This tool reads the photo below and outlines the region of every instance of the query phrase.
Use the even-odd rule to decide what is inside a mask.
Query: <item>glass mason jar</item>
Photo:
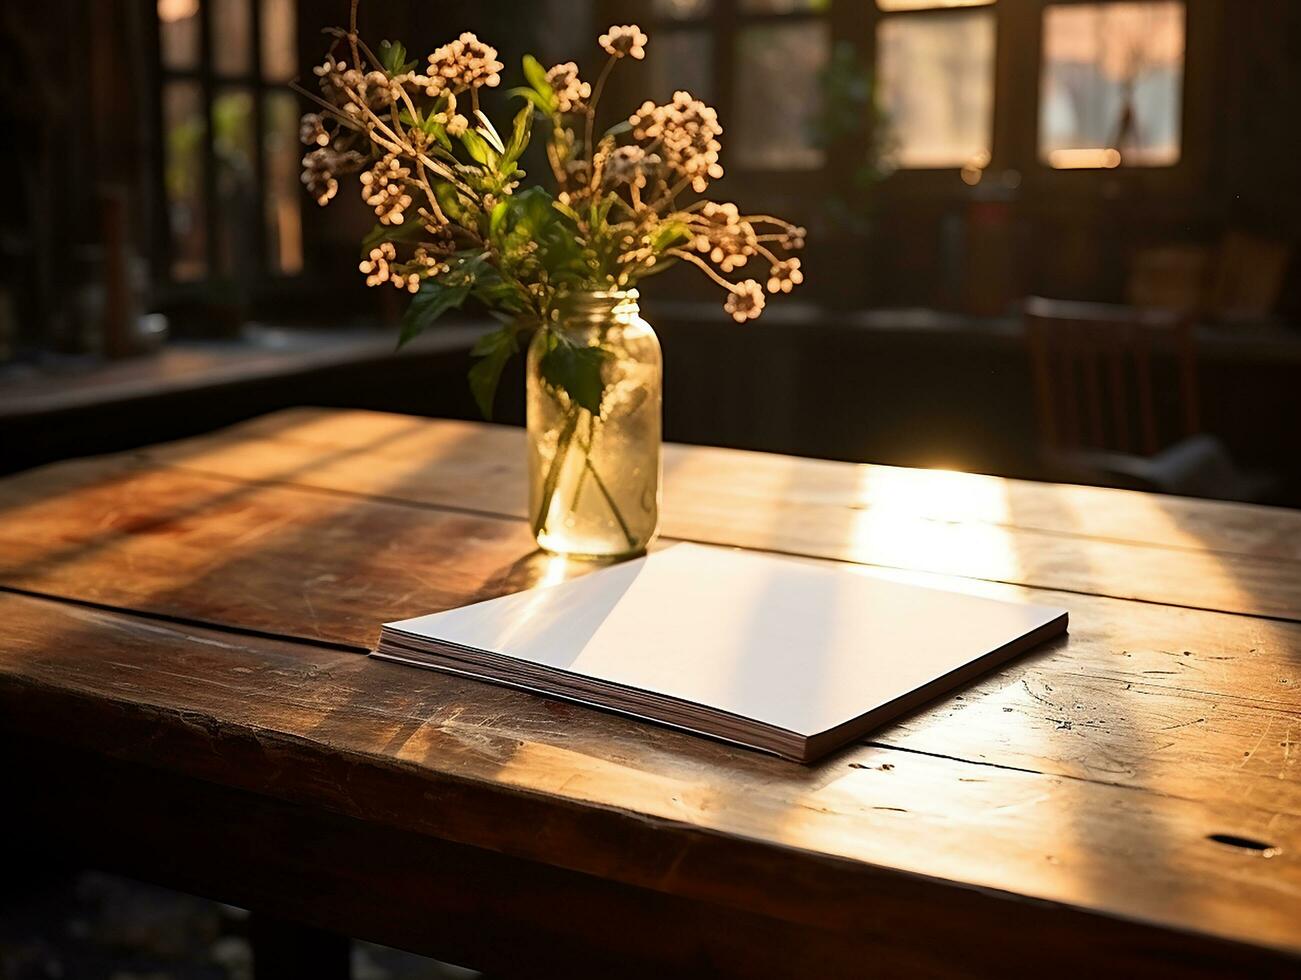
[[[580,292],[567,297],[556,325],[536,333],[529,347],[526,375],[530,521],[535,538],[543,550],[575,557],[606,558],[631,556],[644,552],[657,531],[660,494],[662,357],[659,342],[651,326],[640,316],[637,290]]]

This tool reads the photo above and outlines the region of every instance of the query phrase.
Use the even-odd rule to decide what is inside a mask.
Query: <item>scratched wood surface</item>
[[[665,536],[1197,607],[1289,617],[1301,616],[1301,582],[1272,575],[1272,559],[1301,560],[1301,512],[1085,487],[1069,487],[966,474],[847,464],[727,450],[670,446],[665,449]],[[239,481],[267,481],[516,517],[524,517],[522,436],[513,428],[452,421],[431,427],[416,419],[379,413],[303,409],[271,416],[221,434],[149,451],[148,459]]]
[[[845,935],[870,936],[962,971],[933,949],[934,910],[956,908],[976,885],[988,899],[948,928],[953,950],[972,950],[1008,916],[1037,916],[1044,941],[1067,949],[1093,928],[1127,929],[1112,951],[1135,959],[1194,948],[1205,963],[1270,969],[1301,955],[1301,813],[1297,737],[1301,732],[1301,518],[1294,512],[938,473],[670,446],[666,462],[666,535],[874,565],[873,574],[1067,606],[1072,634],[813,767],[801,767],[628,720],[360,657],[383,620],[445,608],[586,570],[533,552],[521,512],[521,433],[510,429],[365,413],[298,409],[194,440],[121,456],[61,464],[0,481],[0,607],[7,629],[0,655],[0,725],[37,736],[60,722],[62,737],[125,764],[141,764],[626,886]]]

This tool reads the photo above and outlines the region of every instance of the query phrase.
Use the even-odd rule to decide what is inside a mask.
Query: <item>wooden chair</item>
[[[1166,442],[1195,435],[1200,429],[1196,355],[1191,323],[1178,313],[1029,297],[1024,304],[1025,326],[1032,364],[1042,447],[1051,454],[1083,450],[1155,455]],[[1179,402],[1173,414],[1158,411],[1154,358],[1172,359],[1176,371]]]
[[[1053,479],[1234,499],[1256,499],[1264,490],[1260,481],[1240,475],[1220,441],[1202,432],[1196,349],[1192,325],[1187,316],[1176,312],[1029,297],[1024,304],[1025,331],[1033,374],[1042,457]]]

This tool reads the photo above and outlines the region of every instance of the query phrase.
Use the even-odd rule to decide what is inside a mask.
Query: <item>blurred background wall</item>
[[[362,32],[425,53],[465,29],[496,44],[512,84],[522,52],[593,66],[596,34],[608,23],[638,22],[652,35],[648,61],[619,74],[606,104],[625,110],[683,87],[717,105],[725,128],[721,197],[793,217],[809,227],[805,285],[750,327],[732,326],[706,283],[671,273],[652,283],[645,306],[666,345],[668,438],[865,461],[950,466],[1025,477],[1062,478],[1044,443],[1045,416],[1022,310],[1026,295],[1172,310],[1194,323],[1197,426],[1235,471],[1263,477],[1204,485],[1204,492],[1301,503],[1301,280],[1296,259],[1301,207],[1294,120],[1301,116],[1301,6],[1289,0],[876,0],[565,0],[361,4]],[[347,20],[344,0],[52,0],[5,7],[0,17],[1,113],[12,139],[1,159],[6,197],[0,224],[0,469],[178,436],[290,404],[339,404],[473,418],[463,375],[473,334],[450,332],[401,358],[389,354],[402,299],[394,290],[367,290],[356,271],[357,245],[372,219],[350,183],[324,211],[301,192],[297,116],[309,106],[286,83],[310,75],[326,47],[320,28]],[[500,419],[521,420],[517,379],[506,378]],[[1078,478],[1123,483],[1113,470],[1096,466]],[[1185,396],[1173,382],[1159,381],[1158,401]],[[496,92],[489,113],[505,112],[506,97]],[[1163,446],[1191,433],[1163,432]]]

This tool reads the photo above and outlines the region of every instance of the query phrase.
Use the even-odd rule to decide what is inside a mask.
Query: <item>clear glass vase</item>
[[[557,323],[536,333],[530,345],[526,372],[530,518],[536,542],[546,551],[576,557],[605,558],[626,557],[644,552],[657,531],[661,473],[662,358],[659,342],[651,326],[640,316],[636,290],[584,292],[568,296]]]

